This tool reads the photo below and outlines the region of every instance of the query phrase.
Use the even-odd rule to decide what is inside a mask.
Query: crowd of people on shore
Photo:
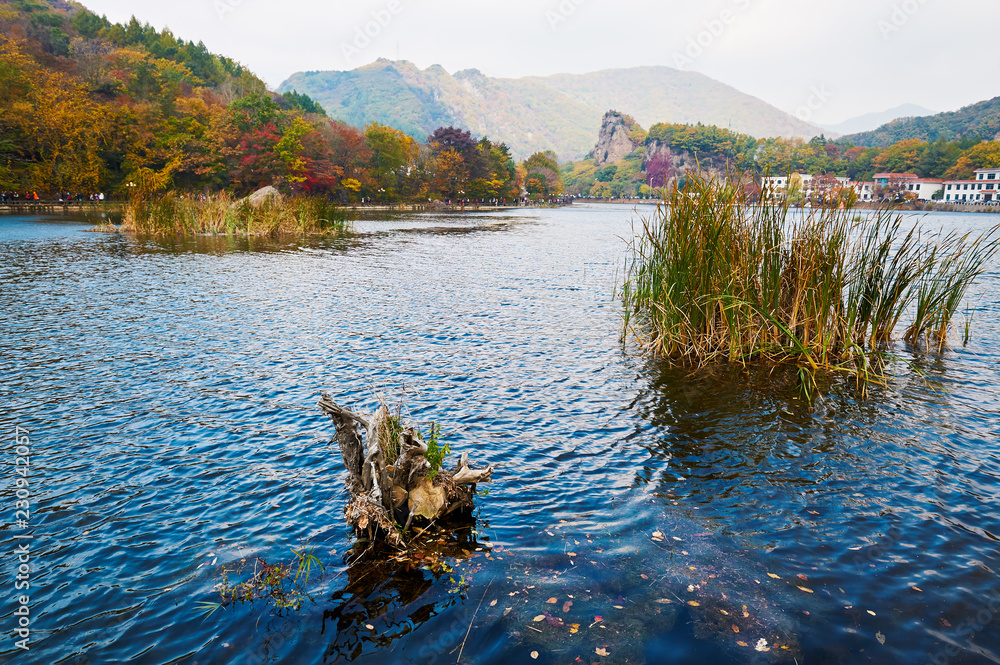
[[[35,191],[22,193],[17,191],[2,190],[0,194],[0,205],[7,206],[38,204],[51,204],[56,203],[62,205],[90,203],[101,203],[105,201],[105,196],[104,192],[87,194],[66,192],[60,192],[55,195],[42,197]]]

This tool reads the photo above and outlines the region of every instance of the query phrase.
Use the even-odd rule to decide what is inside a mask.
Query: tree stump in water
[[[473,509],[477,483],[491,481],[492,466],[474,471],[469,464],[466,452],[453,470],[434,470],[427,458],[428,446],[414,427],[404,426],[383,403],[373,416],[362,416],[337,405],[325,392],[319,403],[320,408],[334,421],[337,441],[348,473],[347,484],[351,497],[345,509],[346,521],[357,530],[367,532],[372,539],[380,538],[393,547],[406,548],[403,535],[416,520],[432,522],[459,511]]]

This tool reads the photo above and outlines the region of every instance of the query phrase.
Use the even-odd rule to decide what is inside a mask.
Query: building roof
[[[920,177],[916,174],[910,173],[877,173],[872,177],[876,180],[883,179],[917,179]]]

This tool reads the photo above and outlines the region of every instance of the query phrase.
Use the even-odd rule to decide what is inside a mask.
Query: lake
[[[620,342],[620,305],[613,299],[636,212],[627,206],[593,206],[464,214],[410,214],[358,221],[350,238],[280,241],[215,238],[151,240],[83,232],[95,222],[78,217],[0,217],[0,431],[4,434],[2,661],[21,663],[574,663],[1000,663],[1000,280],[995,262],[968,294],[975,311],[971,339],[938,357],[899,345],[892,380],[862,396],[851,383],[830,383],[810,408],[786,373],[723,367],[690,373],[638,355]],[[381,394],[418,423],[440,422],[453,451],[499,465],[474,525],[436,561],[369,561],[344,523],[345,475],[330,421],[315,405],[324,390],[343,404],[370,411]],[[277,612],[265,603],[233,606],[206,617],[197,604],[219,598],[213,589],[242,563],[288,561],[310,547],[326,568],[311,575],[312,597],[297,611]],[[31,517],[17,525],[16,426],[29,432]],[[941,213],[919,218],[927,229],[983,230],[1000,222],[1000,216]],[[15,647],[19,594],[30,594],[30,650]],[[15,591],[18,547],[30,543],[30,590]]]

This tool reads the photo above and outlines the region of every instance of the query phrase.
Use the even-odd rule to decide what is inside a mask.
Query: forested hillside
[[[857,145],[865,146],[886,147],[901,141],[912,140],[935,142],[939,140],[952,141],[964,138],[987,140],[1000,139],[1000,97],[965,107],[957,111],[922,117],[903,118],[884,125],[875,130],[843,137]]]
[[[361,129],[327,118],[323,109],[307,96],[291,89],[282,95],[268,91],[263,82],[239,63],[209,52],[205,47],[133,20],[126,24],[114,24],[79,5],[58,0],[0,0],[0,189],[39,192],[106,192],[123,196],[135,186],[151,191],[210,192],[225,189],[238,195],[269,184],[291,192],[322,194],[344,201],[442,198],[508,198],[518,196],[529,174],[526,164],[516,165],[505,145],[449,126],[416,139],[393,127],[371,122]],[[542,171],[534,171],[537,196],[552,195],[561,188],[557,175],[547,179]]]
[[[829,140],[821,136],[808,141],[778,138],[760,139],[713,126],[660,123],[652,126],[641,143],[629,154],[612,164],[597,164],[593,158],[565,164],[563,170],[567,194],[600,197],[649,196],[666,183],[677,182],[694,170],[721,172],[731,169],[776,175],[794,172],[847,177],[856,181],[870,181],[877,172],[913,173],[926,178],[970,179],[977,168],[1000,168],[1000,141],[986,141],[970,136],[951,142],[939,140],[932,143],[913,139],[899,142],[885,148],[858,146],[846,139]]]
[[[437,64],[422,70],[410,62],[382,60],[350,71],[313,71],[294,74],[278,90],[297,89],[321,103],[332,117],[358,125],[373,121],[395,126],[420,139],[437,126],[448,123],[466,127],[479,135],[502,136],[517,157],[551,149],[561,159],[579,159],[591,149],[605,111],[615,107],[647,125],[664,122],[716,124],[758,136],[813,137],[822,131],[750,95],[695,72],[685,72],[666,67],[642,67],[601,71],[580,75],[565,74],[511,79],[488,77],[474,68],[450,74]]]

